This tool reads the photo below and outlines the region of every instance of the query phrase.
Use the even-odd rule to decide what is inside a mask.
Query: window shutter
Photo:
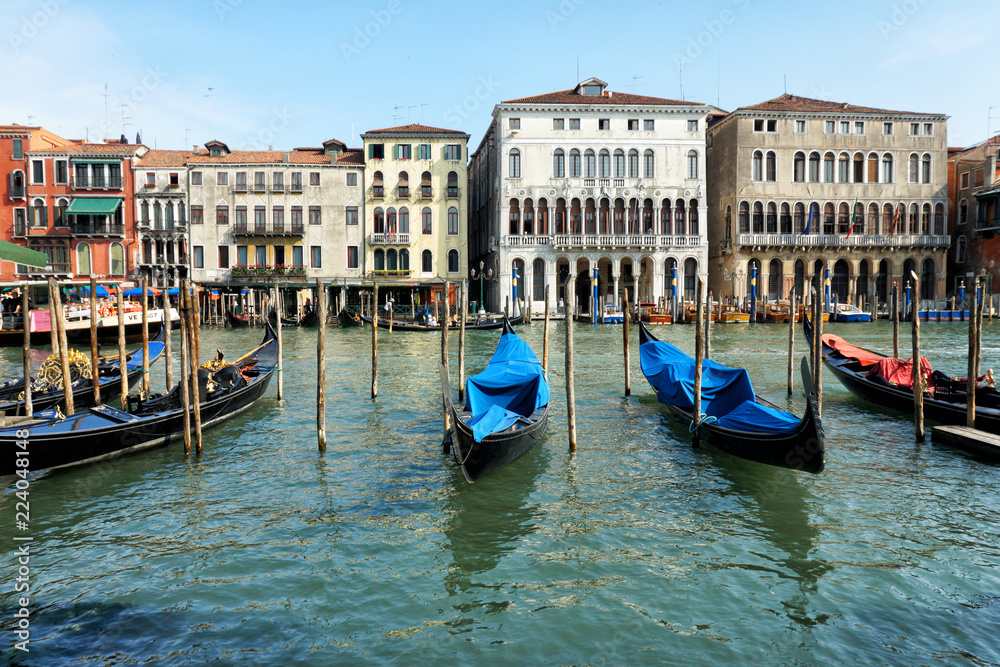
[[[41,226],[45,228],[48,224],[47,215],[47,206],[41,206]]]
[[[369,159],[373,159],[374,153],[374,144],[369,144],[368,149],[369,147],[368,156]]]

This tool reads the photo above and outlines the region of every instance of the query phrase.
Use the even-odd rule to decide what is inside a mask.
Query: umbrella
[[[110,293],[103,285],[98,285],[96,289],[96,295],[100,297],[105,297],[110,295]],[[83,294],[90,295],[90,286],[84,286],[79,289]],[[74,290],[75,293],[78,290]]]
[[[4,240],[0,240],[0,259],[38,268],[45,268],[48,263],[48,259],[45,253],[33,250]]]
[[[137,287],[135,288],[129,289],[122,292],[123,296],[129,296],[129,297],[142,295],[142,287]],[[160,295],[162,291],[155,288],[150,287],[146,289],[148,295]]]

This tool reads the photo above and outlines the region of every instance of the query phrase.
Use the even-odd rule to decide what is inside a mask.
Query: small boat
[[[445,408],[451,421],[450,441],[454,446],[454,455],[467,480],[471,482],[508,464],[529,451],[542,437],[546,428],[550,395],[548,383],[541,365],[529,346],[517,336],[510,322],[504,319],[502,333],[496,351],[484,371],[466,380],[466,405],[460,410],[453,404],[447,365],[439,364]]]
[[[504,328],[506,322],[512,326],[520,325],[523,321],[523,314],[511,319],[484,320],[477,322],[466,321],[466,330],[492,330]],[[442,326],[438,324],[428,325],[417,322],[400,320],[393,320],[392,325],[393,331],[441,331]],[[380,317],[377,323],[380,328],[390,329],[390,321]],[[371,324],[372,318],[364,315],[360,315],[361,320],[366,323]],[[459,325],[456,321],[448,326],[452,329],[457,329]]]
[[[600,320],[603,324],[624,324],[624,316],[620,306],[616,304],[606,304]]]
[[[850,344],[840,336],[824,333],[822,337],[823,357],[826,366],[849,391],[861,398],[882,407],[897,410],[912,416],[914,408],[912,384],[912,358],[905,361]],[[939,370],[934,370],[929,362],[921,357],[921,368],[927,388],[924,394],[924,417],[942,424],[965,425],[967,414],[967,378],[954,379]],[[1000,435],[1000,395],[994,386],[989,386],[989,375],[979,380],[987,386],[978,385],[976,391],[976,429]],[[802,323],[807,341],[813,345],[813,326],[807,319]]]
[[[356,313],[351,312],[343,308],[338,314],[338,319],[342,327],[359,327],[363,325],[363,322],[360,316]]]
[[[64,307],[67,340],[71,343],[84,343],[89,345],[91,333],[89,303],[66,303]],[[116,304],[101,300],[98,304],[98,339],[102,341],[118,341],[118,321]],[[45,308],[30,311],[28,321],[31,343],[47,344],[51,338],[51,325],[49,309]],[[123,312],[125,324],[125,337],[128,342],[133,343],[141,338],[142,326],[141,304],[125,300]],[[18,316],[13,319],[11,327],[0,330],[0,347],[17,347],[23,344],[23,318]],[[147,322],[150,330],[158,327],[164,318],[162,308],[147,308]],[[170,308],[170,319],[175,325],[180,322],[176,308]]]
[[[717,321],[720,323],[749,323],[750,319],[750,314],[742,311],[731,305],[722,305]]]
[[[844,303],[835,305],[835,313],[832,314],[835,321],[840,322],[871,322],[871,314],[863,311],[852,304]]]
[[[659,306],[654,303],[643,302],[637,305],[635,321],[641,321],[650,324],[672,324],[672,313],[664,307]]]
[[[21,474],[15,466],[16,454],[24,449],[17,443],[29,443],[31,471],[65,467],[99,461],[183,440],[183,411],[179,384],[168,394],[135,401],[131,412],[125,412],[107,405],[81,410],[70,416],[45,415],[0,431],[0,453],[7,459],[0,462],[0,475]],[[249,409],[264,393],[277,362],[277,340],[273,329],[268,325],[261,345],[237,361],[212,371],[201,367],[201,428],[208,429]]]
[[[820,419],[816,416],[811,378],[806,360],[802,361],[802,374],[807,397],[806,412],[801,419],[756,396],[746,370],[728,367],[711,360],[703,361],[701,415],[694,415],[694,359],[671,344],[657,340],[640,322],[640,362],[643,373],[662,404],[693,432],[698,439],[707,441],[720,450],[741,458],[780,467],[819,473],[824,468],[824,435]]]
[[[318,323],[318,318],[314,310],[309,309],[305,312],[300,319],[284,317],[281,318],[282,327],[315,327]],[[269,312],[269,321],[272,326],[276,326],[276,314],[273,308]]]
[[[98,381],[100,385],[101,402],[105,402],[117,399],[121,392],[121,375],[119,369],[118,354],[104,358],[98,364]],[[24,390],[23,377],[0,384],[0,410],[8,416],[24,415],[25,402],[20,397]],[[48,391],[32,391],[32,412],[40,412],[61,405],[65,410],[65,394],[60,382]],[[73,399],[75,409],[93,405],[93,380],[82,379],[76,382],[73,388]],[[130,387],[135,385],[142,377],[142,347],[126,355],[126,370]],[[166,329],[161,326],[156,336],[148,342],[150,367],[158,360],[164,348]]]
[[[790,318],[790,306],[788,300],[784,301],[768,302],[765,308],[764,304],[758,304],[757,322],[774,323],[788,323]]]
[[[244,314],[239,314],[227,309],[226,314],[227,321],[232,328],[248,328],[250,325],[248,317]]]

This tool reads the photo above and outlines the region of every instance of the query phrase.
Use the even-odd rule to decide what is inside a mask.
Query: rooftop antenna
[[[576,79],[577,83],[581,82],[580,81],[580,75],[579,60],[579,56],[577,56]]]
[[[635,89],[637,84],[637,80],[643,78],[642,76],[637,76],[637,75],[632,77],[632,93],[635,94]]]
[[[783,75],[783,80],[784,94],[788,95],[787,94],[787,75]]]
[[[680,96],[681,101],[684,101],[683,84],[683,67],[681,63],[678,64],[679,70]]]
[[[132,125],[132,123],[128,122],[132,117],[126,115],[127,104],[122,103],[121,106],[122,132],[123,136],[125,132],[125,127],[128,125]]]
[[[189,136],[189,132],[193,130],[193,128],[185,128],[185,137],[183,146],[186,148],[189,145],[188,140]]]
[[[208,99],[208,115],[207,119],[208,127],[208,135],[210,140],[212,138],[211,127],[211,97],[215,87],[208,87],[208,93],[206,96]]]
[[[35,116],[29,114],[27,117],[27,121],[29,126],[32,126],[32,119],[36,117]]]
[[[404,107],[398,105],[394,106],[393,123],[395,124],[397,123],[401,120],[401,116],[397,113],[396,112]]]
[[[107,131],[109,126],[108,111],[108,85],[106,82],[104,85],[105,115],[104,124],[104,138],[107,139]]]
[[[1000,116],[993,116],[992,111],[998,107],[993,106],[989,106],[988,109],[988,115],[987,136],[987,140],[992,136],[991,131],[991,120]]]

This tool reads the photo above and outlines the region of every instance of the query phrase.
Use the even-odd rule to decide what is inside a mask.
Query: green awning
[[[45,253],[33,250],[4,240],[0,240],[0,260],[5,260],[24,265],[40,268],[45,268],[48,263],[48,259]]]
[[[67,214],[80,215],[109,215],[114,213],[122,203],[122,198],[74,198],[66,211]]]
[[[120,164],[122,159],[97,158],[71,158],[71,162],[75,164]]]

